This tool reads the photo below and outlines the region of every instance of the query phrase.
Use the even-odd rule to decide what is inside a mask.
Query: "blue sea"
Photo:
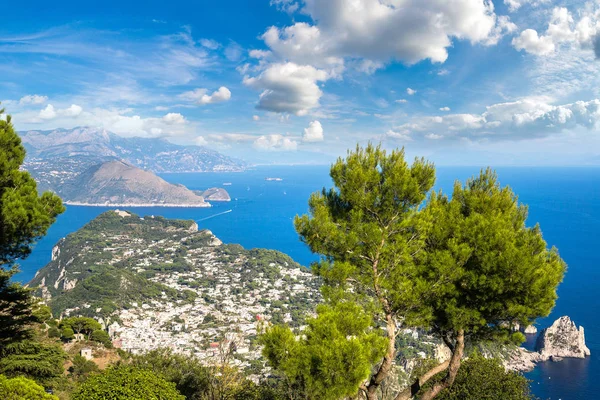
[[[556,246],[570,267],[559,289],[559,299],[550,317],[538,321],[540,330],[562,315],[569,315],[577,324],[585,327],[587,344],[593,355],[585,360],[568,359],[558,363],[543,363],[526,376],[531,379],[533,392],[542,399],[556,399],[571,400],[600,398],[600,278],[600,168],[497,168],[501,183],[512,187],[522,201],[530,206],[528,224],[539,223],[549,245]],[[133,212],[139,215],[161,215],[168,218],[195,219],[201,228],[209,229],[224,242],[238,243],[247,248],[257,247],[275,249],[285,252],[302,264],[308,265],[316,259],[299,239],[293,228],[293,216],[307,212],[307,199],[311,193],[331,184],[327,166],[261,167],[242,173],[162,174],[163,179],[198,190],[230,183],[226,188],[233,199],[228,203],[214,203],[214,207],[206,209],[180,208],[133,208]],[[76,230],[107,209],[102,207],[81,207],[69,206],[67,210],[50,229],[47,236],[38,243],[32,255],[21,263],[22,272],[15,278],[27,283],[50,259],[51,249],[59,239]],[[480,170],[475,167],[439,167],[436,187],[450,193],[455,179],[463,181]],[[265,177],[281,177],[283,181],[265,181]]]

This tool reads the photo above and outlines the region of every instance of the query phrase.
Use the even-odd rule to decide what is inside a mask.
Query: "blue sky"
[[[410,156],[425,156],[442,165],[600,165],[600,0],[580,1],[524,0],[249,0],[243,1],[144,1],[103,1],[101,6],[69,1],[54,3],[31,1],[12,4],[0,28],[0,99],[20,131],[95,126],[125,136],[165,137],[176,143],[205,145],[255,163],[327,163],[358,143],[381,142],[388,148],[405,146]]]

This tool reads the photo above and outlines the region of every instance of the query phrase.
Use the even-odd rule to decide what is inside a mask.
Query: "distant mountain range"
[[[217,201],[230,201],[229,195],[224,189],[212,188],[204,192],[192,191],[181,185],[174,185],[153,174],[163,172],[235,172],[245,170],[245,163],[200,146],[178,146],[163,139],[135,138],[124,138],[103,130],[92,128],[76,128],[71,130],[33,131],[21,133],[22,141],[27,150],[27,157],[23,167],[36,179],[40,191],[50,190],[60,195],[69,204],[105,205],[160,205],[206,207],[211,205],[204,200]]]
[[[79,163],[86,167],[110,159],[118,159],[123,160],[130,164],[156,173],[169,172],[232,172],[243,171],[247,166],[243,161],[226,156],[216,151],[200,146],[187,146],[177,145],[160,138],[143,138],[137,137],[125,138],[102,129],[85,127],[70,129],[58,129],[51,131],[29,131],[20,133],[23,143],[27,150],[29,162],[43,162],[61,165],[65,158],[75,159]]]

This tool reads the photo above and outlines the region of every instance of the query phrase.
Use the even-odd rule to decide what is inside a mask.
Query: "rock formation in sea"
[[[576,324],[567,316],[563,316],[558,319],[549,327],[543,330],[537,340],[536,345],[536,349],[544,360],[568,357],[573,358],[584,358],[590,355],[590,351],[585,343],[584,327],[577,328]]]

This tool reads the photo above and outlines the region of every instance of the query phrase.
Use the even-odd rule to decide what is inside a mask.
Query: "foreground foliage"
[[[25,150],[17,133],[15,132],[9,114],[4,121],[0,117],[0,347],[8,343],[24,339],[29,335],[28,325],[37,320],[32,313],[32,301],[30,291],[19,284],[10,282],[11,277],[18,272],[15,263],[18,259],[24,259],[30,254],[32,245],[43,236],[59,214],[65,210],[59,197],[47,191],[39,197],[35,181],[27,172],[19,170],[25,158]],[[0,109],[0,116],[4,115],[4,109]]]
[[[33,380],[22,377],[8,378],[0,374],[0,397],[4,400],[59,400],[56,396],[46,393],[43,387],[39,385]]]
[[[478,354],[476,354],[463,362],[461,367],[452,386],[441,391],[437,397],[440,400],[469,400],[473,399],[484,400],[493,400],[497,399],[510,400],[535,400],[535,397],[530,394],[530,381],[518,373],[510,371],[506,371],[499,361],[495,359],[487,359]]]
[[[121,399],[169,400],[182,400],[186,398],[177,391],[174,383],[170,382],[148,370],[125,365],[111,367],[99,374],[93,375],[77,388],[73,394],[72,400],[98,400]]]
[[[501,188],[494,172],[488,169],[461,185],[456,182],[452,198],[433,192],[427,197],[435,181],[435,169],[431,163],[418,158],[411,166],[404,160],[404,150],[387,153],[379,147],[370,145],[363,149],[359,147],[331,167],[331,175],[335,188],[310,195],[308,215],[296,217],[295,226],[302,239],[314,252],[322,255],[322,261],[313,267],[313,271],[324,279],[323,293],[326,303],[333,307],[341,303],[353,303],[369,315],[368,323],[347,338],[359,338],[372,332],[383,332],[387,345],[384,351],[368,361],[372,369],[365,367],[359,351],[357,361],[344,364],[345,379],[333,379],[326,369],[328,356],[341,361],[349,340],[337,340],[337,321],[324,315],[332,308],[322,307],[317,311],[323,346],[315,358],[291,368],[277,354],[292,354],[295,345],[289,332],[273,329],[267,331],[265,353],[271,364],[293,383],[303,376],[303,386],[309,389],[324,387],[332,397],[361,393],[369,400],[377,399],[383,382],[391,376],[400,326],[425,328],[445,343],[452,353],[450,360],[435,366],[420,377],[409,387],[395,396],[397,400],[419,396],[423,399],[431,399],[453,384],[459,370],[466,340],[492,340],[500,342],[517,342],[523,339],[522,334],[512,334],[511,327],[515,324],[527,325],[536,318],[548,315],[556,300],[556,287],[562,280],[566,267],[555,248],[549,251],[538,227],[526,227],[527,210],[508,187]],[[443,379],[423,390],[426,382],[440,372],[446,373]],[[310,347],[311,336],[299,342]]]

